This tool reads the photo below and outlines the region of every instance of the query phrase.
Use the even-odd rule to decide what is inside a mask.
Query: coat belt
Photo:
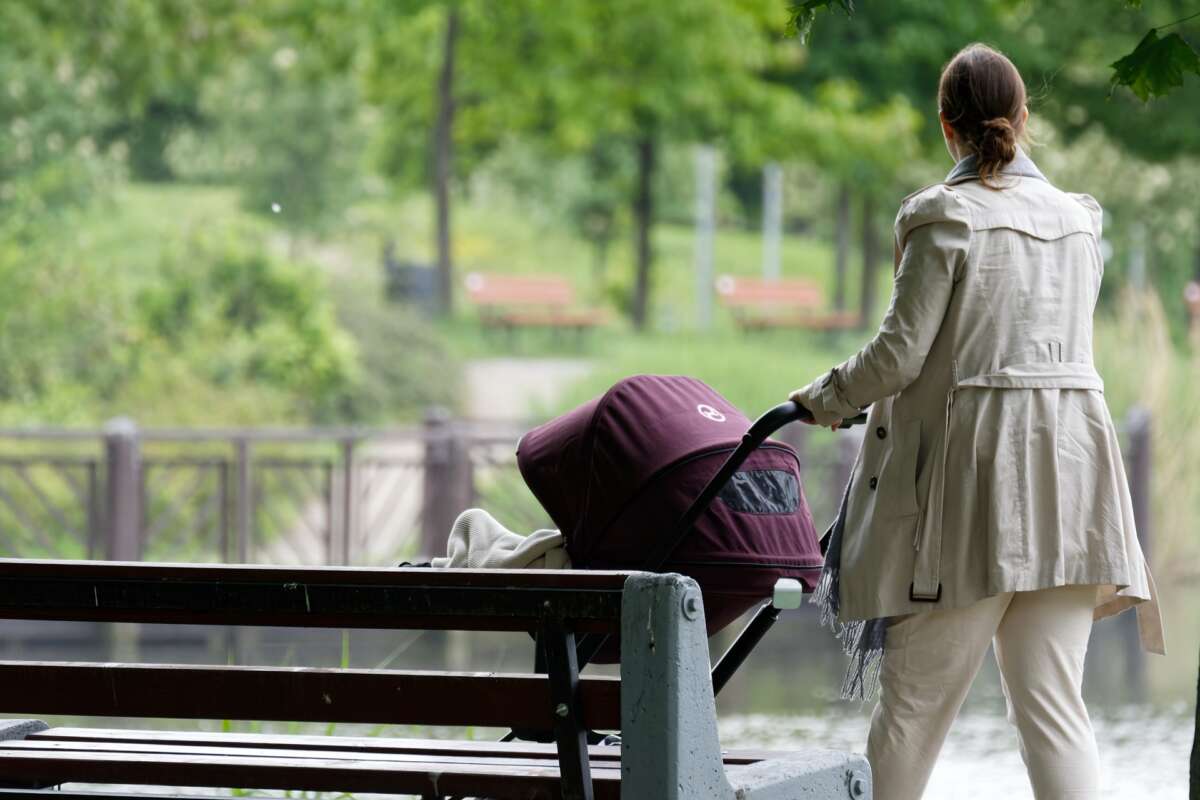
[[[1028,390],[1041,389],[1071,389],[1103,391],[1103,381],[1090,363],[1054,361],[1012,365],[997,371],[954,380],[947,393],[942,441],[937,455],[935,496],[932,500],[932,514],[929,501],[918,520],[914,542],[915,556],[913,580],[909,598],[914,601],[937,602],[941,595],[940,573],[947,452],[949,447],[955,393],[963,389]],[[953,373],[957,375],[957,363]]]

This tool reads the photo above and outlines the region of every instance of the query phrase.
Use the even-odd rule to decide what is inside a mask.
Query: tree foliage
[[[1160,38],[1160,30],[1188,22],[1200,16],[1200,11],[1183,18],[1147,31],[1132,51],[1110,64],[1112,88],[1125,86],[1144,102],[1152,98],[1165,96],[1183,85],[1184,76],[1188,73],[1200,75],[1200,52],[1177,31]],[[788,33],[807,41],[819,11],[838,5],[848,15],[853,14],[855,9],[852,0],[793,0],[789,12]],[[1124,5],[1132,9],[1142,9],[1142,0],[1124,0]]]
[[[1160,37],[1156,28],[1151,28],[1132,52],[1112,63],[1112,87],[1126,86],[1144,102],[1152,97],[1165,96],[1177,88],[1182,87],[1185,73],[1200,75],[1200,55],[1177,32]]]

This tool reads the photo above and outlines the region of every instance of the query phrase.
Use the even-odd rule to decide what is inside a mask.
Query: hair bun
[[[996,135],[1009,135],[1015,138],[1015,130],[1010,120],[1005,117],[997,117],[983,121],[982,127],[986,133],[990,132]]]
[[[982,121],[979,139],[977,146],[979,158],[983,164],[1000,166],[1007,163],[1015,158],[1017,133],[1011,121],[1005,117],[996,117]]]

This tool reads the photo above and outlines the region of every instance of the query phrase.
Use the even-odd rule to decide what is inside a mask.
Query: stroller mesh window
[[[756,514],[789,514],[797,512],[800,502],[800,492],[799,481],[794,473],[783,470],[749,470],[736,472],[718,495],[719,499],[734,511]]]

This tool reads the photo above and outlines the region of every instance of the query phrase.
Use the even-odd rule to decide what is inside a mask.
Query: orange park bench
[[[472,273],[466,277],[465,284],[468,299],[479,311],[481,321],[487,326],[507,329],[530,328],[571,329],[580,332],[596,327],[606,321],[602,309],[586,308],[579,305],[572,285],[568,280],[557,276],[519,276]]]
[[[0,725],[0,800],[127,800],[146,796],[129,787],[184,787],[404,795],[430,800],[470,797],[521,800],[766,800],[788,797],[870,800],[870,771],[863,757],[824,749],[788,753],[723,750],[719,744],[703,607],[697,583],[680,575],[597,571],[380,569],[0,560],[0,618],[131,623],[528,632],[539,635],[542,670],[521,674],[174,664],[0,661]],[[261,733],[47,724],[28,717],[45,716],[269,721],[367,725],[476,726],[521,731],[536,741],[442,740],[341,734]],[[586,635],[618,636],[622,653],[620,677],[580,676],[575,637]],[[596,730],[619,732],[618,744],[592,744]]]
[[[813,282],[801,279],[785,279],[769,280],[723,275],[715,282],[720,303],[731,311],[739,327],[745,330],[761,330],[771,328],[798,328],[827,331],[846,330],[859,327],[861,319],[857,313],[824,310],[824,299],[820,288]]]

